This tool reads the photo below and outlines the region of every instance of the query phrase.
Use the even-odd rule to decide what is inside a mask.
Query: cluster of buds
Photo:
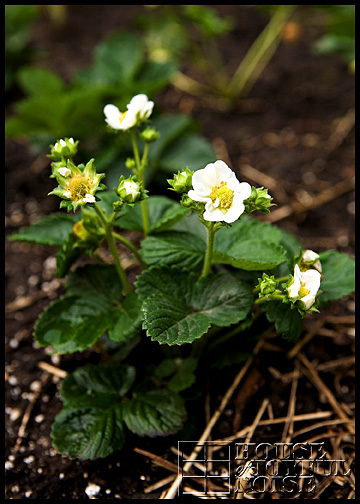
[[[192,189],[192,181],[193,173],[187,166],[182,172],[178,171],[178,173],[173,175],[173,179],[168,179],[167,182],[172,186],[172,190],[178,193],[186,193]]]
[[[274,276],[270,276],[265,273],[263,273],[262,278],[258,278],[258,283],[259,281],[257,288],[259,291],[259,298],[267,296],[281,294],[281,292],[278,288],[279,284],[278,280],[276,280]]]
[[[61,139],[57,141],[54,145],[50,145],[51,150],[51,154],[46,156],[56,162],[62,161],[68,159],[72,159],[77,152],[77,146],[80,141],[75,142],[73,138],[64,138],[66,139]]]
[[[52,177],[57,179],[59,186],[49,193],[49,195],[56,195],[63,199],[59,208],[65,207],[68,211],[72,210],[75,211],[78,207],[82,207],[87,204],[95,203],[96,199],[95,193],[100,190],[107,188],[100,182],[105,175],[104,173],[97,174],[93,158],[85,166],[81,164],[77,166],[69,159],[65,160],[52,162]]]
[[[125,203],[131,206],[140,201],[144,200],[147,196],[147,191],[142,189],[142,185],[135,176],[133,176],[126,178],[124,176],[120,176],[118,187],[113,189],[120,199],[120,202],[115,202],[114,210],[118,211]]]
[[[275,205],[272,202],[273,198],[268,194],[268,189],[264,189],[263,187],[258,188],[252,187],[250,197],[244,201],[245,209],[246,213],[250,213],[256,210],[265,213],[270,213],[270,207]]]

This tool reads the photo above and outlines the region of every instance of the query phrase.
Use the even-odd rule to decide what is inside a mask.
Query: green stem
[[[280,283],[278,284],[285,282],[289,280],[289,275],[286,276],[277,278],[275,279]]]
[[[141,164],[140,161],[140,157],[137,143],[136,138],[136,134],[134,129],[130,129],[132,130],[130,131],[132,144],[135,160],[137,168],[137,173],[139,173]]]
[[[135,256],[142,267],[143,269],[147,269],[148,268],[147,264],[143,261],[142,257],[137,248],[129,241],[125,238],[119,234],[113,231],[112,234],[114,238],[122,243],[131,251],[132,251]]]
[[[134,128],[131,131],[131,138],[134,155],[137,168],[137,175],[141,183],[143,191],[145,189],[144,176],[145,167],[146,167],[149,144],[145,142],[144,152],[142,158],[140,162],[140,157],[137,143],[136,138],[136,134]],[[145,238],[148,234],[149,230],[149,222],[146,204],[146,200],[142,200],[141,205],[143,223],[143,227]]]
[[[105,227],[105,235],[111,252],[114,260],[115,267],[121,282],[127,294],[132,293],[132,288],[128,280],[124,270],[121,265],[112,233],[111,225],[102,210],[100,206],[95,201],[94,208],[103,223]]]
[[[205,276],[209,274],[211,269],[213,252],[214,248],[215,231],[214,228],[215,223],[211,222],[207,227],[208,236],[207,249],[203,268],[202,275],[200,276]]]
[[[294,6],[290,5],[282,5],[276,10],[268,24],[252,45],[241,62],[234,74],[227,88],[229,97],[237,98],[241,95],[247,94],[266,66],[275,52],[280,40],[280,32],[292,13]]]
[[[286,296],[279,294],[272,294],[272,295],[261,297],[263,298],[259,298],[254,301],[254,304],[258,304],[263,302],[265,301],[269,301],[277,299],[281,299],[281,300]]]

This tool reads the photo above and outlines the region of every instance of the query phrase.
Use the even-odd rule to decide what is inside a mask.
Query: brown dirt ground
[[[354,256],[354,193],[350,182],[355,175],[354,156],[355,142],[353,129],[346,130],[354,105],[354,78],[339,57],[314,57],[308,45],[319,33],[319,29],[306,21],[299,39],[291,43],[283,42],[249,96],[232,113],[224,113],[204,99],[195,98],[172,87],[156,96],[156,103],[167,112],[187,112],[200,122],[203,135],[212,142],[220,158],[228,162],[242,180],[269,187],[279,209],[297,202],[308,202],[321,193],[330,194],[328,200],[310,211],[295,211],[277,221],[278,225],[296,234],[306,247],[319,251],[334,249]],[[38,361],[46,361],[68,371],[98,358],[92,350],[70,356],[52,357],[32,341],[32,328],[41,311],[62,292],[63,282],[54,278],[54,261],[57,249],[12,242],[5,242],[5,263],[6,340],[5,353],[6,499],[88,499],[84,491],[90,482],[102,487],[96,498],[159,498],[162,488],[150,494],[143,492],[147,486],[169,475],[168,471],[151,463],[149,459],[133,451],[134,447],[142,448],[177,463],[177,457],[168,449],[177,443],[177,437],[150,440],[130,437],[124,450],[106,459],[93,462],[74,460],[61,456],[52,449],[49,433],[54,417],[61,407],[58,392],[59,379],[48,375],[38,368]],[[72,6],[66,26],[55,33],[45,15],[38,21],[34,33],[34,44],[46,48],[49,56],[42,62],[70,79],[76,68],[90,63],[93,48],[110,31],[131,26],[131,18],[142,6],[88,6]],[[352,358],[354,350],[354,295],[335,303],[320,314],[306,318],[305,330],[311,330],[319,323],[316,334],[301,350],[319,371],[320,376],[348,416],[352,416],[354,401],[354,374],[351,362],[321,371],[317,364]],[[228,436],[234,432],[234,415],[241,418],[240,427],[251,424],[264,398],[270,399],[275,418],[287,415],[291,382],[281,375],[292,372],[295,360],[284,359],[282,339],[273,340],[274,346],[260,352],[254,366],[260,376],[254,376],[254,369],[236,393],[214,429],[214,438]],[[52,189],[48,165],[32,154],[26,142],[6,141],[6,235],[56,210],[58,202],[44,196]],[[265,16],[249,6],[221,6],[220,13],[235,15],[236,28],[221,41],[221,50],[231,70],[264,24]],[[332,409],[327,396],[315,386],[302,366],[297,390],[295,414]],[[351,450],[352,442],[343,424],[327,425],[321,430],[311,430],[314,422],[296,424],[296,430],[307,425],[311,436],[323,435],[328,451]],[[232,368],[220,374],[209,375],[210,408],[213,413],[238,370]],[[352,485],[347,481],[339,480],[323,485],[321,498],[352,497]],[[283,429],[282,425],[259,429],[252,440],[280,440]],[[347,188],[339,195],[337,184],[344,182]],[[24,436],[16,443],[27,418]]]

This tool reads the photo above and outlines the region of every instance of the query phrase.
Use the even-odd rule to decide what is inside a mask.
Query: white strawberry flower
[[[192,177],[192,181],[193,189],[188,192],[189,199],[196,201],[205,203],[205,211],[202,217],[208,221],[223,221],[227,223],[231,223],[237,220],[245,210],[243,201],[249,198],[251,194],[251,186],[245,182],[239,182],[234,172],[222,160],[218,160],[214,163],[210,163],[206,167],[195,172]]]
[[[104,108],[105,120],[113,129],[126,131],[130,129],[138,123],[144,121],[150,117],[154,106],[154,102],[148,100],[148,97],[144,94],[140,94],[133,97],[127,107],[128,111],[122,112],[114,104],[107,104]]]
[[[288,295],[289,299],[295,301],[299,301],[301,305],[303,305],[304,309],[307,310],[315,303],[316,295],[319,289],[321,280],[321,273],[314,269],[310,269],[306,271],[302,272],[296,263],[294,270],[294,274],[293,281],[287,288]]]

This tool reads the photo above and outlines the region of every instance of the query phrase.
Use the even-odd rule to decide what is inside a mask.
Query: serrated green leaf
[[[34,334],[36,340],[42,346],[52,345],[54,352],[63,353],[70,353],[81,351],[94,344],[99,337],[108,329],[113,338],[119,338],[115,341],[121,341],[134,335],[140,323],[139,316],[131,302],[123,298],[121,285],[116,273],[116,269],[112,266],[95,265],[79,268],[74,272],[70,272],[67,282],[67,291],[66,295],[50,304],[40,316],[35,325]],[[121,324],[124,320],[128,324],[125,329]],[[125,303],[126,311],[123,307],[122,303]]]
[[[123,419],[129,430],[141,436],[147,435],[148,436],[166,435],[174,432],[180,429],[186,414],[182,398],[178,395],[166,389],[160,389],[158,390],[152,390],[135,396],[130,400],[123,404]]]
[[[89,459],[94,461],[98,458],[104,458],[117,450],[121,449],[125,441],[125,437],[124,428],[121,416],[121,406],[115,408],[109,409],[99,413],[99,410],[88,408],[79,409],[69,408],[63,408],[56,416],[51,429],[51,436],[53,445],[59,453],[72,457],[77,457],[83,460]]]
[[[79,214],[54,213],[41,219],[30,226],[22,229],[16,233],[12,234],[8,239],[12,241],[19,241],[44,245],[54,245],[61,246],[65,240],[66,240],[74,225],[80,218]]]
[[[303,320],[297,309],[291,309],[291,304],[273,300],[262,303],[261,308],[266,314],[267,319],[271,322],[275,322],[275,327],[278,332],[282,333],[283,338],[291,342],[296,342],[299,338],[303,328]]]
[[[233,223],[230,229],[223,228],[216,234],[215,241],[215,251],[213,255],[213,263],[228,264],[237,268],[251,271],[272,269],[286,260],[285,250],[280,246],[281,234],[277,228],[267,223],[262,223],[254,219],[243,217],[241,219]]]
[[[102,298],[91,293],[80,296],[66,295],[60,299],[53,302],[43,311],[36,323],[34,330],[34,337],[41,347],[51,345],[54,352],[61,353],[71,353],[84,350],[95,343],[98,338],[102,335],[109,326],[112,320],[109,317],[110,305]]]
[[[149,151],[149,163],[157,163],[160,159],[165,149],[177,138],[186,132],[195,128],[195,121],[189,116],[181,114],[177,114],[171,115],[167,114],[163,114],[152,121],[153,127],[161,133],[158,139],[151,147]]]
[[[141,246],[141,253],[146,263],[150,266],[172,266],[192,271],[198,271],[201,267],[204,260],[206,249],[206,243],[191,233],[183,232],[168,231],[155,236],[149,236],[142,241]]]
[[[188,388],[195,382],[196,378],[194,372],[196,370],[198,363],[197,359],[189,357],[184,359],[180,358],[170,359],[164,359],[156,368],[153,375],[158,379],[168,378],[168,388],[174,392],[179,392]]]
[[[144,300],[142,308],[144,315],[144,321],[143,326],[147,333],[153,340],[171,345],[189,343],[201,337],[209,328],[211,323],[221,326],[228,326],[245,318],[252,307],[253,296],[248,285],[242,281],[230,275],[224,274],[211,275],[201,278],[198,282],[194,282],[194,276],[173,269],[163,268],[154,268],[141,274],[137,282],[137,292],[140,298]]]
[[[152,196],[146,200],[149,222],[149,233],[152,234],[159,233],[167,230],[177,223],[181,219],[186,215],[187,209],[181,206],[179,203],[164,196]],[[124,229],[134,230],[143,232],[143,223],[141,205],[137,205],[134,207],[125,207],[115,224]]]
[[[142,304],[135,292],[125,298],[119,307],[119,309],[113,312],[113,318],[109,332],[109,338],[115,342],[123,342],[133,337],[141,329],[142,321],[142,315],[141,308]]]
[[[61,385],[60,391],[60,395],[65,407],[78,408],[93,408],[98,409],[111,407],[117,402],[130,390],[134,382],[136,374],[136,369],[132,366],[124,364],[111,364],[89,365],[77,368],[74,372],[66,376]]]
[[[338,300],[345,296],[352,294],[355,290],[355,260],[346,254],[333,250],[324,252],[320,253],[320,260],[322,267],[323,278],[320,287],[322,292],[319,298],[319,303],[322,304],[332,300]]]
[[[161,170],[171,174],[183,169],[184,167],[188,166],[190,170],[195,171],[204,167],[209,163],[216,161],[216,154],[211,144],[201,136],[193,134],[188,134],[188,135],[181,137],[169,145],[169,146],[162,154],[158,162],[159,167]]]
[[[76,369],[63,380],[60,391],[60,396],[65,406],[56,417],[51,432],[54,446],[61,454],[92,460],[105,457],[122,447],[125,440],[122,412],[122,398],[132,386],[136,375],[135,367],[122,364],[101,364],[99,365],[90,365]]]

